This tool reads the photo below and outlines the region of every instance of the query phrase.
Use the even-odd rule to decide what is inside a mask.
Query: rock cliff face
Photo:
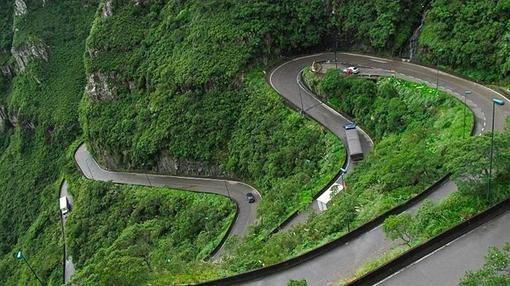
[[[116,78],[115,73],[109,73],[95,72],[90,74],[87,81],[86,89],[86,93],[89,97],[91,99],[95,101],[99,101],[114,100],[116,97],[117,90],[114,83]]]
[[[113,14],[113,5],[112,1],[114,0],[105,0],[103,5],[101,14],[102,18],[104,18],[111,17]],[[147,0],[133,0],[134,5],[138,6],[142,6],[146,4],[149,1]]]
[[[0,120],[7,121],[8,119],[6,111],[3,105],[2,107],[0,104]]]
[[[185,159],[181,159],[175,158],[171,156],[165,152],[162,152],[157,158],[156,162],[157,166],[155,171],[159,173],[164,173],[173,175],[192,176],[209,177],[213,178],[222,177],[234,177],[224,172],[223,172],[219,166],[212,166],[203,162],[196,161]]]
[[[19,16],[24,16],[28,11],[26,3],[25,4],[24,0],[16,0],[15,3],[15,15],[21,17]]]
[[[11,78],[14,77],[14,70],[12,66],[10,65],[5,65],[0,67],[0,71],[3,76],[7,78]]]
[[[23,73],[26,69],[30,61],[37,59],[41,59],[42,60],[47,61],[49,57],[49,49],[44,43],[40,42],[41,43],[28,43],[21,46],[17,48],[12,47],[11,53],[15,60],[16,64],[16,72]]]
[[[105,0],[105,1],[102,8],[102,17],[104,18],[112,16],[112,0]]]
[[[198,177],[221,178],[235,178],[234,175],[223,171],[219,166],[215,166],[202,162],[172,157],[167,152],[162,152],[155,160],[155,167],[150,170],[160,174],[165,174],[179,176],[193,176]],[[127,166],[121,163],[115,158],[109,154],[103,151],[100,151],[99,157],[102,158],[102,161],[106,168],[112,170],[125,170],[146,172],[146,170],[139,169],[139,166]],[[95,150],[102,150],[100,148],[95,148]]]
[[[4,106],[0,105],[0,121],[3,121],[9,124],[10,126],[15,127],[18,125],[18,116],[19,110],[18,113],[9,113],[7,109]],[[35,128],[34,124],[30,122],[26,124],[26,127],[33,129]]]

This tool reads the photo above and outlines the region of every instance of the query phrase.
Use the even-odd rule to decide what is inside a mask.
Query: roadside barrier
[[[389,216],[399,214],[408,209],[414,206],[425,199],[449,179],[451,174],[449,173],[433,184],[425,190],[407,201],[389,210],[381,215],[334,240],[300,255],[270,266],[249,271],[232,276],[195,285],[231,285],[254,280],[285,270],[324,254],[336,248],[356,239],[382,224]],[[349,284],[352,285],[370,285],[371,281],[381,281],[383,274],[391,270],[394,272],[398,271],[398,263],[404,264],[408,263],[407,265],[429,253],[443,245],[444,241],[447,237],[454,237],[450,241],[469,231],[468,226],[474,229],[485,221],[488,221],[507,210],[510,202],[510,198],[492,208],[455,227],[440,235],[443,240],[434,238],[429,241],[426,246],[420,246],[413,249],[396,258],[398,261],[384,268],[388,263],[353,282],[362,284]],[[476,128],[476,116],[470,132],[473,136]],[[299,111],[299,109],[291,104],[288,100],[284,99],[289,105]],[[291,220],[287,219],[278,229],[280,229]],[[428,253],[426,249],[432,249]]]
[[[338,238],[314,249],[300,255],[270,266],[253,270],[228,277],[198,284],[195,285],[230,285],[255,280],[290,268],[296,265],[301,264],[307,261],[324,254],[336,248],[354,240],[382,224],[387,217],[398,214],[410,208],[426,198],[429,194],[433,193],[436,189],[449,179],[450,175],[448,174],[432,185],[424,191],[402,204],[390,210],[368,222],[358,227]]]
[[[451,228],[427,241],[405,252],[394,259],[379,267],[359,278],[346,284],[350,286],[366,286],[373,285],[388,277],[403,268],[422,258],[450,242],[458,238],[485,223],[486,223],[510,210],[510,197],[496,205]]]

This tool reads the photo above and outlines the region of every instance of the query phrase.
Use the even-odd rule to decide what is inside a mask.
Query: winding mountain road
[[[434,69],[398,60],[386,59],[363,55],[344,53],[338,53],[338,60],[346,65],[355,65],[360,67],[361,73],[376,75],[392,75],[411,81],[423,83],[435,87],[438,81],[440,89],[464,101],[463,93],[468,89],[473,93],[466,99],[466,103],[475,115],[475,134],[479,134],[489,131],[489,123],[488,118],[492,113],[492,98],[498,98],[504,100],[508,103],[508,100],[496,92],[484,86]],[[310,285],[336,285],[342,279],[347,278],[355,272],[359,267],[375,258],[393,245],[392,241],[386,238],[380,225],[347,244],[342,245],[324,255],[313,258],[293,267],[250,282],[242,283],[242,285],[286,285],[289,280],[306,279]],[[335,56],[331,53],[323,53],[294,59],[281,65],[272,71],[270,75],[270,83],[277,92],[299,108],[303,97],[303,108],[307,114],[317,120],[335,133],[341,132],[342,123],[337,121],[328,107],[319,102],[300,85],[298,76],[300,71],[314,62],[332,60]],[[457,190],[456,186],[451,180],[447,180],[436,189],[428,198],[433,201],[438,201]],[[495,128],[502,131],[506,126],[505,120],[510,114],[510,103],[496,109]],[[463,269],[462,260],[457,257],[450,257],[447,265],[456,264],[458,269]],[[420,204],[408,210],[413,213]]]
[[[261,196],[254,188],[240,182],[200,178],[191,178],[172,176],[109,171],[100,167],[88,151],[85,145],[81,145],[75,153],[75,160],[85,176],[93,180],[126,184],[167,187],[199,192],[213,193],[228,196],[237,203],[239,212],[230,234],[243,235],[251,224],[255,222],[257,203],[250,204],[245,200],[246,193],[251,192],[255,194],[259,203]],[[248,285],[286,285],[290,279],[307,279],[310,285],[334,285],[341,279],[346,277],[363,264],[389,248],[394,243],[386,238],[379,225],[350,243],[339,246],[329,253],[314,258],[291,268],[245,284]],[[458,77],[426,67],[400,61],[355,54],[339,53],[338,58],[341,63],[360,66],[362,73],[378,75],[394,75],[401,78],[434,86],[438,80],[441,89],[462,100],[465,89],[473,93],[465,102],[472,109],[476,117],[475,134],[488,131],[488,116],[492,114],[492,98],[504,99],[501,95],[486,87]],[[326,127],[345,142],[343,126],[348,120],[331,108],[317,99],[300,84],[299,77],[300,72],[315,61],[324,61],[333,59],[333,53],[323,53],[294,59],[279,66],[270,73],[269,82],[276,91],[289,102]],[[456,191],[454,182],[446,181],[429,197],[434,200],[440,200],[450,193]],[[506,127],[505,118],[510,115],[510,104],[498,108],[495,119],[496,130],[502,130]],[[363,151],[369,151],[373,144],[368,136],[362,132],[366,136],[361,136]],[[213,258],[217,258],[221,253],[221,248]]]
[[[75,153],[75,160],[80,169],[85,177],[92,180],[125,184],[159,187],[165,187],[190,191],[223,195],[230,198],[237,204],[238,212],[236,219],[231,228],[229,235],[236,235],[243,236],[246,232],[249,226],[255,222],[257,207],[261,199],[260,193],[254,188],[244,183],[235,181],[203,178],[196,178],[151,174],[124,172],[116,172],[103,169],[96,161],[88,150],[85,144],[82,144]],[[256,201],[253,203],[249,203],[246,198],[246,193],[254,193]],[[223,249],[223,244],[220,249],[213,254],[213,260],[218,258],[221,254]]]

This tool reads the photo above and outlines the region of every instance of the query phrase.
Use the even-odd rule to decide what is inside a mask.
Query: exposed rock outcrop
[[[95,72],[89,75],[86,87],[86,93],[92,100],[99,101],[114,100],[116,97],[117,90],[114,83],[115,79],[115,74],[113,73]]]
[[[10,65],[5,65],[0,67],[0,71],[3,76],[7,78],[11,78],[14,77],[14,70],[12,66]]]
[[[15,11],[14,11],[16,16],[24,16],[28,11],[27,6],[24,0],[15,0]]]
[[[149,1],[147,0],[134,0],[134,2],[136,6],[144,5]]]
[[[203,162],[185,159],[175,158],[171,156],[165,152],[162,152],[158,157],[156,163],[156,172],[174,175],[190,176],[211,177],[232,177],[227,174],[221,170],[220,166],[212,166]]]
[[[12,47],[11,51],[16,63],[16,72],[23,73],[26,69],[30,61],[36,59],[41,59],[48,62],[49,54],[49,49],[44,43],[40,42],[41,43],[32,43],[23,45],[17,48]]]
[[[15,127],[19,124],[18,123],[19,109],[17,113],[9,112],[8,111],[5,107],[0,105],[0,121],[3,121],[9,124],[10,126]],[[33,123],[30,122],[26,124],[28,128],[30,128],[34,129],[35,127]]]
[[[103,5],[101,14],[102,18],[107,18],[112,16],[113,14],[113,6],[112,1],[114,0],[105,0]],[[138,6],[142,6],[146,4],[149,1],[147,0],[133,0],[134,5]]]
[[[102,14],[101,14],[103,18],[106,18],[112,16],[112,0],[105,0],[105,1],[102,8]]]
[[[156,165],[150,170],[160,174],[165,174],[179,176],[192,176],[197,177],[220,178],[236,178],[233,174],[225,173],[219,166],[215,166],[202,162],[184,159],[174,158],[165,152],[161,152],[159,156],[156,159]],[[125,170],[144,172],[147,170],[137,168],[140,166],[127,166],[119,161],[119,158],[115,158],[106,152],[100,151],[98,155],[102,162],[107,169],[120,171]],[[122,153],[121,157],[125,157],[126,153]]]
[[[3,105],[2,107],[0,104],[0,120],[8,121],[8,117],[5,109]]]
[[[97,49],[93,49],[89,48],[88,50],[87,48],[87,51],[89,55],[89,56],[93,61],[96,57],[97,59],[98,53],[99,55],[99,50]]]

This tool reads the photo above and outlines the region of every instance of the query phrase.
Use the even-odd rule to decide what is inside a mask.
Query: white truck
[[[64,196],[60,198],[59,202],[60,208],[62,215],[66,215],[69,212],[70,208],[69,203],[67,197],[68,196]]]

